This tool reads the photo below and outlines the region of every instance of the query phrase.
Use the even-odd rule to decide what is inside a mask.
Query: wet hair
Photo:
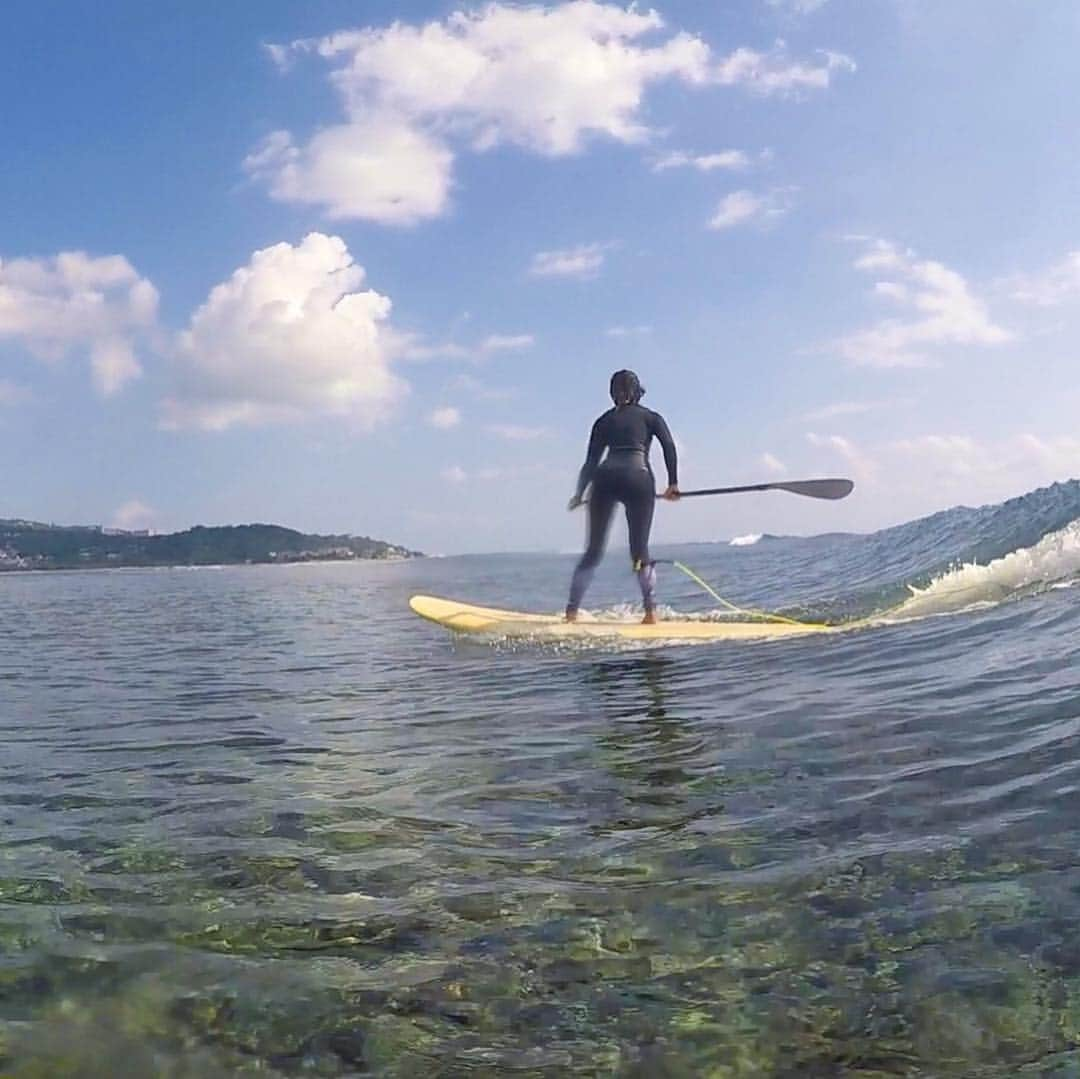
[[[610,386],[610,396],[617,407],[638,403],[645,392],[636,374],[632,371],[626,369],[615,372],[611,379]]]

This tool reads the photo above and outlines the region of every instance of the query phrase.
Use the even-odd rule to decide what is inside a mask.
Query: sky
[[[1080,125],[1080,5],[1068,0],[752,0],[622,5],[583,0],[546,4],[277,0],[225,5],[173,0],[7,0],[0,46],[0,432],[0,516],[160,530],[261,521],[317,532],[367,534],[433,553],[573,549],[582,543],[583,515],[566,513],[593,419],[606,408],[610,373],[633,367],[679,443],[682,488],[849,475],[856,492],[838,504],[773,493],[697,499],[658,508],[656,542],[709,541],[762,532],[870,531],[959,504],[993,503],[1080,473]]]

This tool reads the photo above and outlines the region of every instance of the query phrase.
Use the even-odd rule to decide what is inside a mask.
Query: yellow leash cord
[[[852,628],[879,623],[884,619],[902,609],[906,601],[871,616],[866,616],[847,622],[830,624],[826,623],[801,621],[778,614],[740,607],[730,602],[718,594],[710,585],[686,565],[676,560],[656,560],[673,566],[686,575],[703,589],[722,606],[733,613],[776,623],[820,629]],[[949,595],[967,590],[963,587],[942,590],[942,595]],[[908,585],[913,598],[921,594],[918,590]]]
[[[685,574],[702,588],[724,607],[735,613],[777,623],[823,629],[832,627],[825,623],[807,622],[792,619],[778,614],[749,609],[741,608],[731,603],[718,594],[711,586],[687,566],[676,560],[670,563]]]

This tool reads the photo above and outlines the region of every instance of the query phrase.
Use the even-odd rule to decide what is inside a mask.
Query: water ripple
[[[511,578],[524,606],[564,582],[567,559],[507,559],[500,574],[471,559],[397,565],[38,575],[0,580],[11,617],[0,633],[0,1071],[6,1075],[439,1075],[961,1075],[1071,1074],[1078,1062],[1074,1015],[1080,996],[1080,836],[1075,809],[1080,788],[1080,620],[1069,588],[956,615],[765,647],[580,650],[457,644],[410,618],[405,601],[410,591],[463,592],[488,601]],[[753,546],[694,554],[719,576],[743,565],[747,597],[764,596],[787,568],[811,605],[858,550],[847,538],[803,548],[767,538]],[[596,581],[600,599],[622,587],[613,570]]]

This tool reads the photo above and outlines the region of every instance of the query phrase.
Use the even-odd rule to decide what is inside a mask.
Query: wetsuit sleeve
[[[665,421],[660,414],[654,412],[652,416],[653,422],[653,433],[661,445],[667,472],[669,486],[678,486],[678,476],[677,451],[673,438]]]
[[[592,480],[607,444],[606,415],[597,419],[592,428],[585,462],[579,474],[576,496],[580,498],[589,484]]]

